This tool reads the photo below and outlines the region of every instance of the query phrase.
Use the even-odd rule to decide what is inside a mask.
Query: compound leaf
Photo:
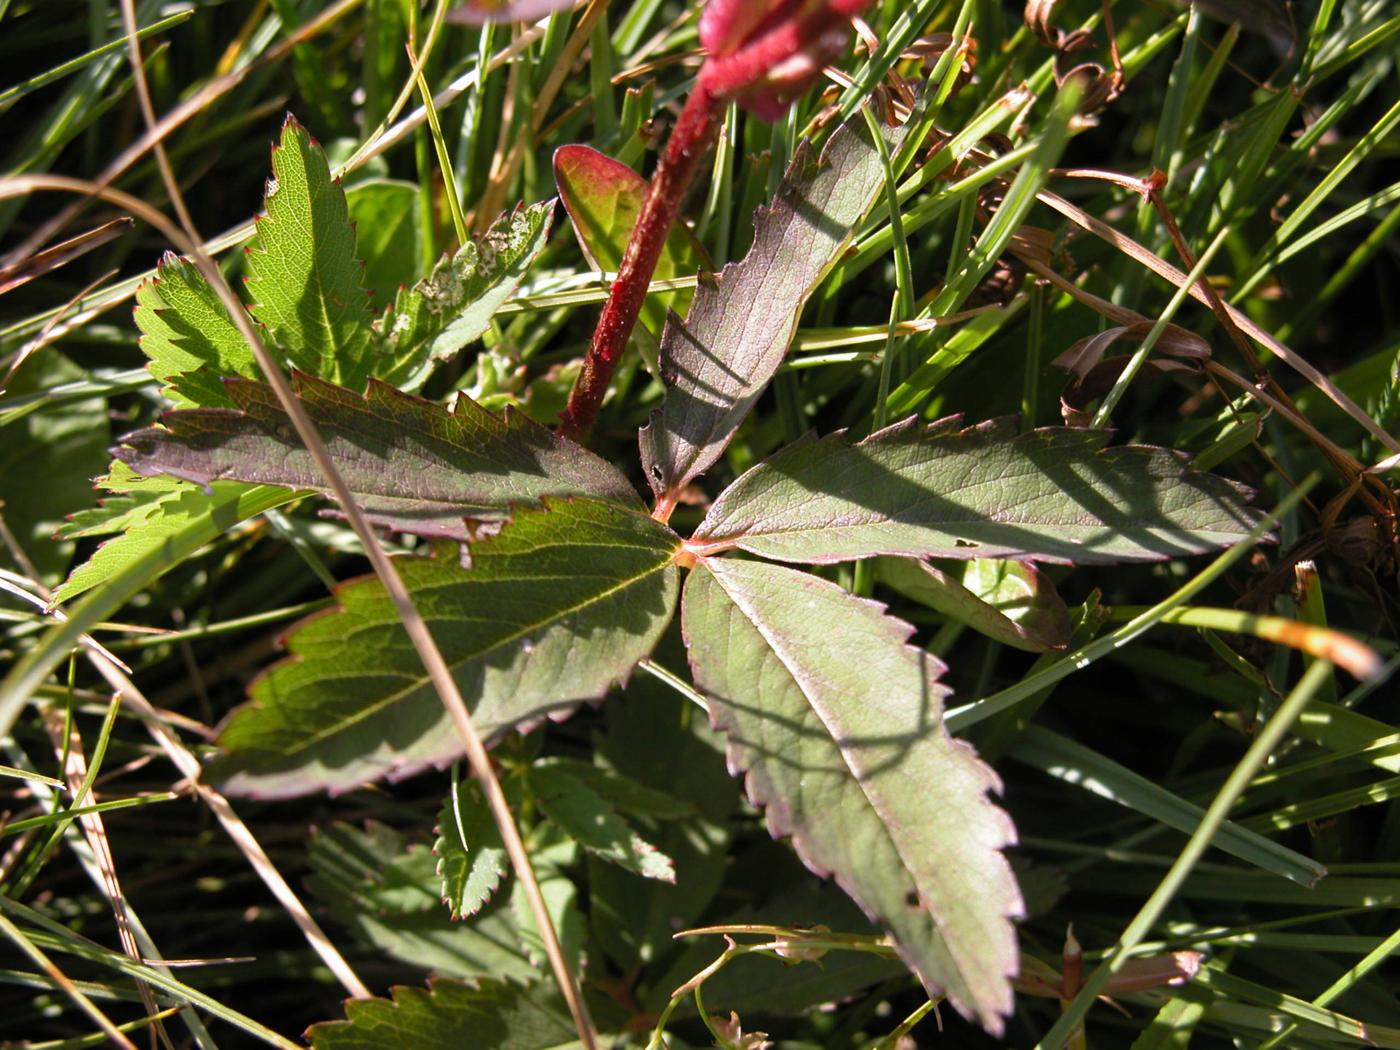
[[[777,560],[819,563],[857,559],[880,554],[960,559],[1007,557],[1026,560],[1086,564],[1149,560],[1198,554],[1239,541],[1259,520],[1239,486],[1213,475],[1191,471],[1184,454],[1145,445],[1105,448],[1107,433],[1065,428],[1045,428],[1019,434],[1004,420],[961,429],[956,416],[927,427],[910,418],[852,445],[840,434],[793,444],[745,473],[717,499],[691,541],[698,552],[735,546]]]
[[[430,359],[444,360],[485,333],[494,314],[514,291],[547,242],[554,208],[553,200],[519,208],[499,218],[485,233],[470,240],[452,256],[441,260],[430,275],[409,288],[400,289],[391,311],[375,324],[383,343],[373,374],[398,387],[413,380]]]
[[[300,401],[328,447],[332,458],[370,520],[403,532],[462,540],[470,533],[464,519],[501,519],[512,505],[537,504],[546,496],[590,495],[639,508],[636,490],[614,466],[508,408],[501,419],[460,395],[453,411],[371,380],[366,396],[299,374],[293,384]],[[327,492],[326,482],[269,387],[249,380],[231,380],[225,385],[236,408],[167,412],[164,425],[128,434],[115,454],[142,475],[161,473],[207,485],[221,478]]]
[[[266,185],[266,213],[257,219],[255,244],[247,250],[248,288],[257,303],[250,308],[293,367],[357,390],[362,388],[370,373],[372,357],[369,296],[361,284],[363,269],[356,256],[355,232],[350,220],[344,191],[332,176],[323,150],[289,113],[284,123],[280,143],[272,152],[273,174]]]
[[[716,277],[701,280],[685,322],[670,318],[663,333],[660,364],[667,391],[664,403],[640,434],[642,458],[651,485],[663,503],[671,502],[682,487],[716,460],[783,359],[808,296],[842,256],[858,224],[882,192],[885,166],[865,119],[859,115],[834,131],[817,159],[804,142],[789,168],[771,206],[758,211],[753,244],[745,258],[725,267]],[[906,131],[902,127],[880,129],[890,151],[897,149]]]
[[[1001,850],[1015,840],[1010,820],[986,798],[1000,783],[967,744],[951,739],[942,724],[941,663],[906,642],[913,628],[831,583],[787,567],[732,559],[707,559],[686,580],[682,620],[695,681],[709,697],[714,725],[727,735],[731,770],[744,772],[752,801],[765,807],[768,826],[776,836],[789,836],[808,868],[832,876],[872,917],[892,932],[904,958],[932,992],[941,989],[955,1007],[998,1034],[1013,1002],[1009,978],[1017,968],[1016,940],[1010,919],[1022,913],[1020,893]]]
[[[260,373],[251,350],[214,291],[194,265],[168,252],[162,259],[155,278],[142,283],[136,293],[135,323],[142,334],[138,344],[149,360],[148,371],[166,386],[161,392],[181,406],[226,406],[231,404],[222,384],[222,376],[258,377]]]
[[[430,558],[403,558],[397,564],[404,583],[422,612],[472,711],[479,732],[490,737],[603,695],[649,653],[671,616],[677,585],[677,535],[644,514],[594,500],[553,501],[544,509],[522,509],[498,532],[470,544],[471,569],[462,568],[455,548],[443,546]],[[339,587],[340,607],[306,621],[287,639],[291,657],[268,670],[251,688],[253,702],[239,709],[218,738],[229,754],[213,770],[233,793],[275,797],[349,789],[386,775],[402,776],[460,756],[457,736],[379,580],[368,576]]]
[[[557,994],[546,983],[524,987],[500,981],[484,980],[469,984],[439,978],[424,988],[396,985],[391,991],[392,1001],[379,998],[346,1001],[346,1021],[316,1023],[307,1032],[314,1050],[455,1050],[465,1046],[480,1050],[561,1050],[578,1044],[575,1029]]]

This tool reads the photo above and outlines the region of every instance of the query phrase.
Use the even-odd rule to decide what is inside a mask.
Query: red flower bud
[[[869,4],[869,0],[710,0],[700,18],[700,39],[710,55],[700,74],[700,85],[717,101],[733,100],[764,120],[776,120],[795,100],[819,79],[824,66],[839,56],[846,43],[851,18]]]

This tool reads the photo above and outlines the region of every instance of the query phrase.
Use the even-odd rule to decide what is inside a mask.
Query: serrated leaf
[[[390,313],[375,325],[382,337],[383,346],[373,374],[394,385],[404,385],[431,359],[444,360],[481,336],[487,329],[493,315],[514,291],[547,242],[554,206],[553,200],[519,208],[499,218],[487,232],[469,241],[451,257],[441,260],[430,275],[411,288],[400,290]]]
[[[627,165],[586,145],[565,145],[554,152],[555,181],[583,253],[595,270],[616,273],[648,191],[648,182]],[[678,221],[668,233],[651,279],[656,281],[690,276],[709,264],[705,251],[689,227]],[[655,336],[660,337],[669,309],[684,317],[694,294],[689,288],[669,293],[647,295],[638,319]]]
[[[378,953],[435,973],[462,978],[489,976],[530,981],[537,971],[516,945],[520,935],[509,907],[488,907],[466,924],[453,920],[439,904],[434,858],[423,849],[411,849],[402,833],[378,823],[362,830],[341,822],[313,835],[308,852],[311,871],[306,886],[338,922],[350,928]],[[386,908],[366,886],[388,881],[398,888],[389,900],[399,907]]]
[[[1033,652],[1064,648],[1072,630],[1070,613],[1051,582],[1031,564],[1002,559],[973,559],[947,571],[927,562],[906,558],[879,558],[876,564],[877,579],[891,588],[1003,644]]]
[[[488,902],[508,870],[508,859],[502,839],[482,790],[476,780],[463,780],[448,797],[438,817],[438,836],[433,849],[439,859],[436,871],[441,881],[441,898],[454,919],[474,915]]]
[[[168,252],[158,267],[157,276],[137,288],[134,321],[142,334],[138,344],[149,360],[148,371],[165,385],[162,392],[179,406],[226,406],[231,403],[223,387],[222,376],[256,378],[261,375],[251,350],[214,291],[194,265]]]
[[[642,876],[667,882],[675,882],[675,870],[672,861],[643,838],[623,820],[609,803],[586,783],[557,764],[546,761],[534,763],[526,772],[526,781],[540,810],[560,830],[591,853]]]
[[[114,460],[110,465],[108,474],[95,480],[94,486],[111,494],[100,498],[96,507],[86,508],[69,515],[68,519],[55,533],[55,538],[72,539],[120,533],[132,525],[145,520],[153,503],[174,492],[186,490],[188,485],[180,480],[161,475],[148,478],[138,474],[119,460]]]
[[[488,737],[602,696],[650,651],[671,617],[676,591],[677,535],[645,515],[591,499],[551,503],[547,510],[520,510],[498,533],[471,543],[471,569],[461,567],[455,549],[443,546],[430,558],[402,558],[397,566],[471,708],[478,731]],[[338,588],[339,608],[304,622],[287,639],[291,656],[262,675],[250,690],[254,701],[233,715],[218,739],[229,754],[213,771],[233,794],[284,797],[319,790],[342,791],[387,775],[403,776],[459,756],[457,737],[379,580],[368,576]]]
[[[124,507],[122,514],[99,524],[89,517],[87,528],[72,535],[90,535],[122,529],[121,534],[103,543],[84,564],[74,570],[56,592],[55,601],[68,602],[145,561],[164,564],[164,571],[239,523],[265,511],[301,498],[298,492],[284,488],[217,481],[205,488],[184,484],[173,490]]]
[[[372,380],[365,396],[303,375],[296,375],[292,386],[338,468],[371,521],[399,531],[460,540],[469,536],[466,518],[498,520],[507,516],[512,505],[537,504],[546,496],[588,495],[640,508],[636,492],[617,468],[509,408],[501,419],[462,395],[452,411]],[[226,388],[236,408],[177,411],[164,415],[164,425],[128,434],[114,454],[142,474],[163,473],[202,484],[226,479],[327,492],[327,483],[268,386],[247,380],[230,380]]]
[[[926,427],[911,418],[852,445],[840,434],[793,444],[745,473],[717,499],[691,541],[698,552],[733,546],[776,560],[825,563],[883,554],[962,559],[1007,557],[1034,561],[1091,564],[1162,559],[1203,553],[1238,541],[1260,520],[1240,487],[1219,477],[1190,470],[1186,455],[1146,445],[1105,448],[1108,433],[1064,428],[1043,428],[1018,435],[1008,421],[992,421],[961,430],[955,416]]]
[[[891,930],[905,959],[932,992],[941,988],[955,1007],[998,1034],[1012,1001],[1009,977],[1017,967],[1016,939],[1010,919],[1021,914],[1021,899],[1002,849],[1015,841],[1010,820],[986,798],[1000,783],[966,743],[953,740],[942,726],[941,663],[906,642],[913,628],[827,581],[780,565],[716,558],[698,565],[686,582],[682,616],[695,680],[710,698],[712,720],[727,735],[731,770],[745,772],[747,789],[776,836],[790,836],[804,862],[818,874],[830,874],[877,921]]]
[[[557,993],[545,983],[525,987],[498,981],[481,981],[471,985],[442,979],[432,981],[426,989],[403,986],[391,988],[392,1001],[376,998],[346,1001],[346,1021],[314,1023],[306,1032],[315,1050],[513,1050],[562,1050],[577,1045],[575,1029]]]
[[[643,464],[654,491],[664,503],[716,460],[782,361],[807,298],[845,252],[858,223],[879,197],[884,185],[884,167],[870,129],[860,114],[834,132],[816,159],[805,143],[800,146],[771,206],[757,213],[753,245],[744,259],[726,266],[715,278],[701,280],[685,322],[673,317],[666,325],[661,345],[661,371],[668,388],[663,405],[640,435]],[[905,127],[880,129],[890,152],[896,151],[905,134]]]
[[[250,312],[267,328],[272,340],[293,367],[353,389],[361,389],[371,372],[371,316],[344,191],[331,175],[324,151],[289,113],[284,123],[280,143],[272,150],[272,176],[267,183],[264,214],[257,219],[255,243],[247,251],[247,286],[255,301]]]

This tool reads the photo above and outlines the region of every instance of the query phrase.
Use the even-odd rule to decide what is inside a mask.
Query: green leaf
[[[343,190],[332,176],[323,150],[289,113],[284,123],[280,143],[272,152],[273,174],[266,188],[266,214],[258,218],[255,244],[247,251],[247,286],[256,303],[251,310],[293,367],[353,389],[360,390],[371,372],[371,320],[368,295],[361,284],[363,270],[355,255],[355,237]]]
[[[348,212],[355,229],[358,254],[364,264],[363,283],[371,295],[371,302],[376,305],[392,303],[400,288],[412,284],[418,276],[421,234],[418,187],[414,183],[384,178],[372,178],[355,184],[346,190]]]
[[[72,513],[54,535],[59,538],[72,539],[121,533],[134,524],[139,524],[147,518],[152,504],[173,493],[189,490],[189,485],[177,479],[162,475],[147,477],[137,474],[121,461],[115,460],[110,464],[108,474],[95,480],[94,487],[112,494],[98,499],[98,505]]]
[[[557,187],[584,255],[595,269],[609,273],[616,273],[648,191],[648,182],[629,166],[585,145],[565,145],[554,152],[554,169]],[[651,279],[657,281],[690,276],[709,263],[706,253],[688,226],[678,221],[669,231]],[[694,293],[688,288],[673,292],[647,295],[638,318],[654,336],[660,337],[669,309],[684,317]]]
[[[449,980],[434,980],[426,989],[403,986],[391,988],[392,1001],[378,998],[346,1001],[346,1021],[314,1023],[307,1033],[315,1050],[461,1050],[564,1050],[577,1044],[575,1029],[557,994],[545,983],[523,988],[510,983],[484,980],[471,985]]]
[[[723,758],[723,740],[689,702],[650,674],[638,674],[606,704],[601,714],[603,728],[595,739],[595,754],[614,768],[654,790],[664,790],[693,801],[694,816],[658,822],[649,838],[675,861],[676,883],[638,879],[615,865],[591,858],[588,866],[589,908],[594,943],[624,972],[675,954],[685,947],[674,939],[676,929],[699,924],[732,869],[731,842],[740,823],[733,818],[740,804],[738,787],[727,773]],[[713,959],[712,955],[661,991],[661,1009],[671,990]],[[667,662],[680,664],[682,647],[675,645],[676,657]]]
[[[463,780],[446,801],[438,819],[438,837],[433,848],[438,858],[437,873],[441,880],[441,899],[448,905],[452,918],[462,918],[475,914],[488,902],[508,870],[507,854],[484,794],[476,780]]]
[[[1031,564],[1002,559],[973,559],[945,571],[929,563],[909,558],[878,558],[876,579],[900,593],[1001,643],[1032,652],[1064,648],[1070,636],[1072,626],[1069,611],[1049,580]]]
[[[441,260],[430,275],[410,289],[401,289],[390,312],[374,325],[382,337],[381,359],[375,363],[374,375],[400,387],[412,380],[430,359],[444,360],[486,332],[493,315],[514,291],[547,242],[555,202],[550,201],[519,208],[499,218],[487,232],[467,242],[453,257]]]
[[[518,945],[520,934],[509,907],[490,906],[466,923],[453,920],[440,904],[433,858],[422,848],[412,848],[400,832],[375,822],[363,830],[340,821],[312,835],[308,855],[311,870],[306,886],[337,922],[347,927],[382,956],[388,956],[424,970],[459,978],[490,976],[528,982],[537,972]],[[395,886],[394,896],[377,893],[377,887],[387,884]]]
[[[696,682],[710,696],[712,719],[728,736],[730,768],[744,771],[750,797],[765,808],[769,828],[776,836],[790,836],[808,868],[834,878],[874,919],[891,930],[905,959],[932,992],[941,988],[955,1007],[998,1034],[1012,1001],[1009,979],[1017,967],[1016,938],[1009,918],[1021,915],[1021,897],[1001,849],[1015,841],[1010,821],[985,797],[999,782],[966,743],[953,740],[942,726],[941,663],[906,642],[913,629],[825,580],[785,567],[731,559],[703,561],[687,579],[682,616]]]
[[[696,815],[695,805],[673,793],[652,788],[616,771],[580,760],[557,756],[535,760],[533,768],[546,767],[564,772],[572,779],[581,781],[608,804],[620,812],[636,816],[676,819]]]
[[[593,854],[642,876],[667,882],[676,882],[673,861],[643,838],[620,817],[612,805],[581,779],[548,759],[532,763],[526,774],[526,781],[541,812],[569,837]]]
[[[193,264],[167,252],[157,270],[157,276],[137,287],[134,321],[142,334],[138,345],[149,359],[148,369],[165,387],[161,392],[181,406],[227,406],[231,403],[221,381],[224,376],[260,377],[260,371],[249,347],[210,285]]]
[[[239,523],[272,508],[300,498],[298,491],[219,480],[203,488],[181,482],[168,492],[135,490],[139,495],[120,499],[113,508],[120,513],[104,520],[96,512],[79,519],[71,536],[116,532],[122,533],[100,545],[87,562],[75,569],[56,592],[56,601],[67,602],[88,591],[118,578],[144,562],[159,570],[141,580],[145,583]],[[164,487],[170,479],[154,479]],[[113,480],[120,477],[114,463]]]
[[[961,430],[955,416],[926,427],[911,418],[852,445],[841,434],[795,443],[742,475],[715,502],[691,541],[698,552],[734,547],[779,560],[825,563],[883,554],[961,559],[1010,557],[1028,560],[1086,564],[1162,559],[1206,552],[1238,541],[1260,520],[1241,487],[1212,475],[1192,471],[1184,454],[1148,446],[1104,447],[1108,433],[1049,427],[1019,434],[1008,421],[992,421]]]
[[[724,268],[718,276],[701,281],[686,320],[668,320],[661,345],[661,372],[668,388],[664,403],[641,433],[642,461],[657,496],[666,502],[717,459],[783,359],[807,298],[840,258],[853,237],[856,225],[882,194],[885,175],[880,153],[862,115],[834,131],[817,159],[804,141],[789,168],[771,206],[758,211],[753,244],[745,258]],[[895,152],[903,139],[905,128],[881,128],[888,149]]]
[[[66,515],[91,504],[91,478],[102,470],[107,456],[108,427],[105,398],[91,398],[43,407],[14,421],[0,431],[0,491],[5,522],[46,584],[53,585],[69,565],[73,545],[65,541],[55,542],[54,535]],[[8,386],[9,394],[22,395],[86,377],[84,372],[51,348],[28,359]],[[6,545],[0,544],[0,566],[19,571]]]
[[[407,844],[399,832],[378,822],[369,821],[363,831],[341,821],[313,833],[309,854],[315,877],[320,880],[319,895],[351,905],[358,910],[379,915],[420,913],[437,909],[439,902],[432,889],[437,859],[421,844]]]
[[[470,534],[465,519],[502,519],[513,505],[537,504],[546,496],[590,495],[640,508],[636,490],[614,466],[509,408],[501,419],[461,395],[453,411],[371,380],[366,396],[298,374],[292,386],[325,443],[334,462],[371,521],[404,532],[461,540]],[[238,410],[192,410],[167,413],[164,425],[128,434],[115,454],[141,474],[163,473],[205,485],[221,478],[327,492],[327,483],[268,386],[245,380],[231,380],[226,388]]]
[[[578,889],[565,872],[577,863],[579,848],[556,828],[546,826],[544,840],[533,843],[531,858],[545,905],[571,973],[581,974],[586,965],[587,922],[578,906]],[[537,968],[544,971],[548,966],[548,957],[530,904],[521,882],[516,879],[511,888],[509,903],[518,933],[519,943],[526,955]]]
[[[673,558],[680,546],[675,533],[645,515],[597,501],[580,499],[520,512],[496,534],[471,544],[471,569],[462,568],[455,548],[440,547],[433,558],[402,558],[397,567],[471,707],[478,731],[489,737],[606,694],[651,648],[671,617],[677,585]],[[321,790],[342,791],[386,775],[402,776],[460,756],[458,739],[382,585],[372,576],[339,587],[340,608],[306,621],[287,639],[291,658],[274,666],[252,686],[253,702],[234,714],[218,740],[230,753],[214,769],[232,793],[281,797]]]

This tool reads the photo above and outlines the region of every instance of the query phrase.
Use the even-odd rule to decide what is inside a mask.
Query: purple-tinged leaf
[[[771,206],[758,211],[753,245],[745,258],[724,268],[716,277],[701,280],[686,320],[670,319],[663,333],[660,364],[667,391],[664,403],[640,434],[642,458],[650,484],[663,504],[672,503],[681,489],[715,462],[780,364],[793,337],[806,299],[841,257],[861,220],[884,189],[884,165],[865,119],[859,115],[835,131],[817,159],[806,144],[800,146]],[[903,140],[905,128],[881,128],[888,149],[894,151]]]
[[[1064,648],[1072,631],[1071,617],[1062,599],[1048,579],[1031,564],[1004,559],[971,559],[946,571],[927,562],[909,558],[880,558],[877,563],[877,578],[889,587],[997,641],[1019,649],[1035,652]]]
[[[555,182],[585,257],[599,271],[616,272],[648,191],[648,183],[632,168],[586,145],[566,145],[554,152]],[[678,222],[670,228],[651,280],[663,280],[691,276],[709,261],[703,248],[687,225]],[[683,317],[687,312],[693,292],[684,290],[649,296],[641,308],[640,319],[653,335],[659,337],[670,308]]]
[[[686,581],[683,624],[695,681],[710,699],[712,720],[727,736],[731,770],[745,773],[748,791],[776,836],[790,836],[803,861],[817,874],[831,874],[868,914],[891,931],[904,958],[934,995],[942,990],[957,1009],[997,1033],[1012,1005],[1010,982],[1018,961],[1013,919],[1023,911],[1020,895],[1002,849],[1014,842],[1012,823],[986,796],[1000,782],[966,743],[951,739],[942,723],[942,663],[906,642],[913,629],[873,602],[856,598],[830,582],[790,568],[734,559],[701,562]]]
[[[326,444],[334,462],[371,521],[405,533],[462,540],[471,535],[465,519],[499,520],[516,504],[538,504],[546,496],[589,495],[635,508],[641,505],[634,488],[614,466],[509,408],[498,418],[461,394],[453,411],[372,380],[365,396],[306,376],[295,375],[293,388]],[[166,413],[164,425],[128,434],[114,454],[142,475],[162,473],[203,484],[233,480],[328,492],[326,482],[269,387],[255,381],[229,380],[225,387],[236,409],[203,409]]]
[[[546,510],[520,509],[499,532],[470,544],[471,569],[463,568],[454,548],[441,548],[431,558],[404,557],[397,564],[405,585],[422,613],[469,705],[479,732],[490,738],[602,696],[651,651],[672,615],[677,586],[678,536],[645,514],[595,500],[552,502]],[[346,790],[385,776],[401,777],[460,757],[458,737],[378,578],[366,577],[338,587],[339,608],[309,619],[293,630],[286,644],[291,656],[262,675],[251,688],[253,702],[236,711],[217,741],[229,752],[213,771],[232,793],[271,797]]]
[[[715,502],[688,546],[702,554],[732,547],[784,561],[826,563],[889,554],[913,557],[998,558],[1085,564],[1151,560],[1200,554],[1237,542],[1259,522],[1241,487],[1216,476],[1190,470],[1188,457],[1172,450],[1146,446],[1105,447],[1107,432],[1047,427],[1020,434],[1005,420],[961,429],[959,416],[926,426],[911,418],[851,445],[841,433],[793,444],[742,475]]]

